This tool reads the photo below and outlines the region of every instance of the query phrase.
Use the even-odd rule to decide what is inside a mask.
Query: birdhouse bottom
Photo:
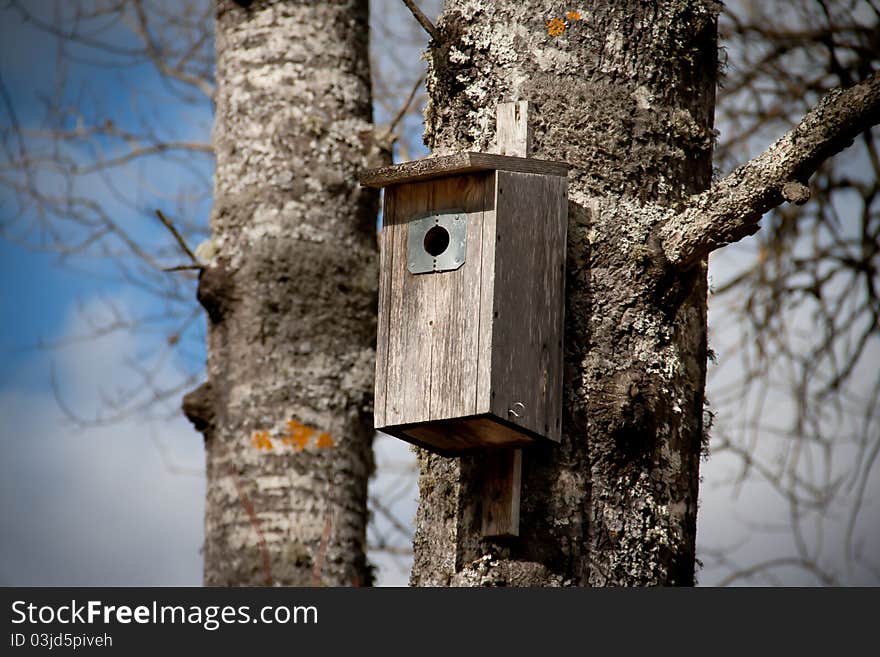
[[[521,427],[504,423],[498,418],[490,414],[480,416],[432,421],[418,424],[376,428],[378,430],[442,455],[455,455],[478,449],[496,448],[524,447],[545,441],[541,435],[530,435]]]

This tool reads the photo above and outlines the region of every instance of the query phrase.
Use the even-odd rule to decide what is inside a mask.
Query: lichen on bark
[[[342,3],[256,1],[246,8],[225,0],[218,2],[216,28],[217,84],[214,144],[217,161],[211,226],[214,254],[202,292],[209,312],[208,375],[214,410],[207,450],[205,584],[213,585],[293,585],[354,585],[370,583],[365,544],[367,479],[372,467],[370,452],[377,265],[375,232],[376,194],[357,185],[355,172],[363,167],[372,147],[370,77],[367,50],[368,7],[365,0]]]
[[[566,301],[564,434],[561,446],[524,451],[520,538],[504,541],[482,540],[479,521],[479,457],[450,460],[422,453],[413,585],[624,585],[691,584],[694,580],[694,545],[706,351],[706,271],[703,263],[682,274],[667,263],[656,232],[687,199],[710,185],[717,50],[716,22],[719,5],[713,2],[592,2],[557,37],[548,33],[547,22],[565,13],[559,2],[528,1],[448,0],[437,24],[443,39],[430,49],[425,141],[435,153],[492,148],[495,106],[501,101],[530,100],[534,156],[571,163]]]

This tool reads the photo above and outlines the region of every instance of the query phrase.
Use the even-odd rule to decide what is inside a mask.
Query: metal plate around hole
[[[408,224],[408,272],[415,274],[431,273],[456,270],[464,264],[466,255],[467,229],[467,217],[463,210],[447,210],[440,212],[435,211],[415,216]],[[449,243],[446,249],[437,256],[433,256],[424,248],[425,235],[435,226],[442,226],[449,233]]]

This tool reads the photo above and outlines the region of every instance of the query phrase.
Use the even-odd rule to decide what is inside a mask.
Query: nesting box
[[[567,164],[482,153],[458,153],[363,172],[361,184],[385,189],[381,235],[380,277],[375,402],[375,428],[446,456],[477,449],[526,446],[538,441],[559,442],[561,433],[563,311],[567,213]]]

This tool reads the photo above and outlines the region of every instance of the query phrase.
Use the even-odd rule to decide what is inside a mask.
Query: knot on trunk
[[[211,383],[206,381],[183,397],[181,408],[184,414],[190,421],[196,430],[204,434],[208,438],[207,434],[213,430],[215,421],[215,410],[213,389]]]
[[[618,373],[611,377],[606,395],[607,402],[603,406],[609,431],[615,437],[621,457],[628,460],[652,448],[657,430],[657,418],[659,409],[657,383],[639,369],[631,368]]]
[[[234,280],[223,264],[218,265],[204,269],[199,276],[197,299],[206,311],[211,322],[218,325],[231,309],[234,299]]]

